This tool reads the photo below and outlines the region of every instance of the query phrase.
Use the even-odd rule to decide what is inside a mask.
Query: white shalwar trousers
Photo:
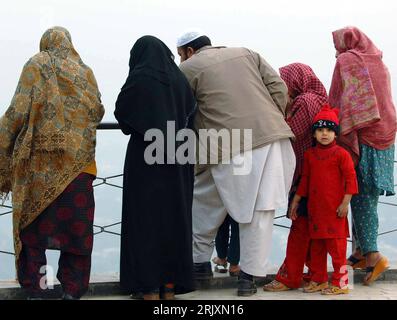
[[[232,160],[231,164],[220,164],[212,167],[195,177],[193,204],[193,259],[196,264],[210,261],[214,247],[214,241],[218,229],[228,213],[239,223],[240,233],[240,261],[241,269],[248,274],[260,277],[266,276],[268,259],[271,249],[274,216],[276,209],[286,207],[288,202],[288,193],[291,186],[295,165],[295,156],[289,139],[285,139],[237,156]],[[236,162],[240,165],[249,160],[252,164],[252,169],[247,175],[235,175]]]

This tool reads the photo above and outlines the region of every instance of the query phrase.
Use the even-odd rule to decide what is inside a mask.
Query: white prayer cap
[[[177,47],[179,47],[183,46],[200,37],[205,35],[203,31],[199,29],[190,29],[183,33],[177,40]]]

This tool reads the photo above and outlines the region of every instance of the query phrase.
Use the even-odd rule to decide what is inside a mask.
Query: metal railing
[[[122,189],[123,187],[114,183],[111,183],[112,179],[120,178],[124,174],[115,175],[106,177],[97,177],[95,181],[94,187],[96,187],[104,185],[115,188]],[[117,236],[121,236],[121,234],[116,232],[110,231],[108,229],[121,224],[121,221],[106,225],[94,225],[94,236],[105,233]],[[117,123],[103,122],[98,126],[98,130],[119,130],[120,128]],[[0,205],[0,206],[9,210],[3,213],[0,213],[0,217],[7,215],[12,214],[12,207],[7,205]],[[382,236],[393,233],[397,233],[397,229],[391,230],[379,233],[378,236]],[[279,228],[286,229],[290,229],[290,227],[285,225],[274,223],[274,226]],[[12,252],[3,250],[0,250],[0,254],[11,255],[16,255]],[[386,202],[380,202],[378,203],[390,206],[397,207],[397,204]],[[286,217],[286,215],[282,215],[274,218],[274,220],[278,220]],[[397,161],[394,161],[395,165],[397,164]],[[353,240],[348,240],[351,242]]]

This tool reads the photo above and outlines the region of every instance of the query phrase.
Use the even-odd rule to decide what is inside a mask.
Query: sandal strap
[[[351,264],[355,264],[361,261],[363,259],[358,259],[352,255],[346,260],[350,260],[349,261],[353,263]]]
[[[219,259],[221,258],[216,257],[215,256],[212,260],[212,261],[215,265],[224,267],[226,268],[228,264],[227,259],[223,264],[221,263],[216,262],[222,259]]]
[[[272,281],[265,285],[266,286],[273,288],[273,289],[277,287],[279,283],[277,280],[272,280]]]
[[[277,280],[273,280],[271,283],[272,288],[277,289],[279,289],[287,287],[286,285],[281,282]]]
[[[369,266],[371,267],[366,267],[366,273],[370,273],[374,271],[375,267],[376,266]]]
[[[336,286],[331,286],[325,289],[322,289],[326,292],[334,293],[339,291],[340,290],[342,289]]]

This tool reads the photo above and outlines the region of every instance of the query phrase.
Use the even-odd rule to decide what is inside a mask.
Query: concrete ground
[[[258,291],[255,295],[248,297],[238,297],[236,293],[237,279],[228,276],[214,273],[215,277],[207,283],[203,282],[197,283],[198,290],[184,295],[178,295],[176,300],[397,300],[397,269],[386,271],[372,286],[362,286],[362,280],[365,273],[356,271],[349,281],[351,289],[349,294],[334,296],[324,296],[318,293],[309,294],[303,293],[302,289],[276,293],[264,292],[262,288],[264,283],[271,281],[275,275],[270,275],[266,278],[257,279],[257,285]],[[92,277],[89,290],[82,300],[132,300],[129,296],[121,295],[118,278],[115,274],[114,276],[98,277]],[[21,300],[26,298],[23,294],[16,281],[0,281],[0,300]],[[49,294],[48,299],[58,299],[61,295],[61,291],[59,286],[56,282],[54,290],[48,290]]]
[[[258,293],[250,297],[238,297],[236,293],[236,289],[218,289],[200,290],[183,295],[179,295],[175,298],[178,300],[397,300],[397,282],[382,282],[377,282],[369,287],[358,284],[351,289],[349,294],[334,296],[324,296],[318,293],[309,294],[305,293],[300,289],[277,293],[265,292],[262,290],[262,286],[258,288]],[[82,299],[86,300],[130,300],[130,296],[113,295],[109,296],[87,296]]]

